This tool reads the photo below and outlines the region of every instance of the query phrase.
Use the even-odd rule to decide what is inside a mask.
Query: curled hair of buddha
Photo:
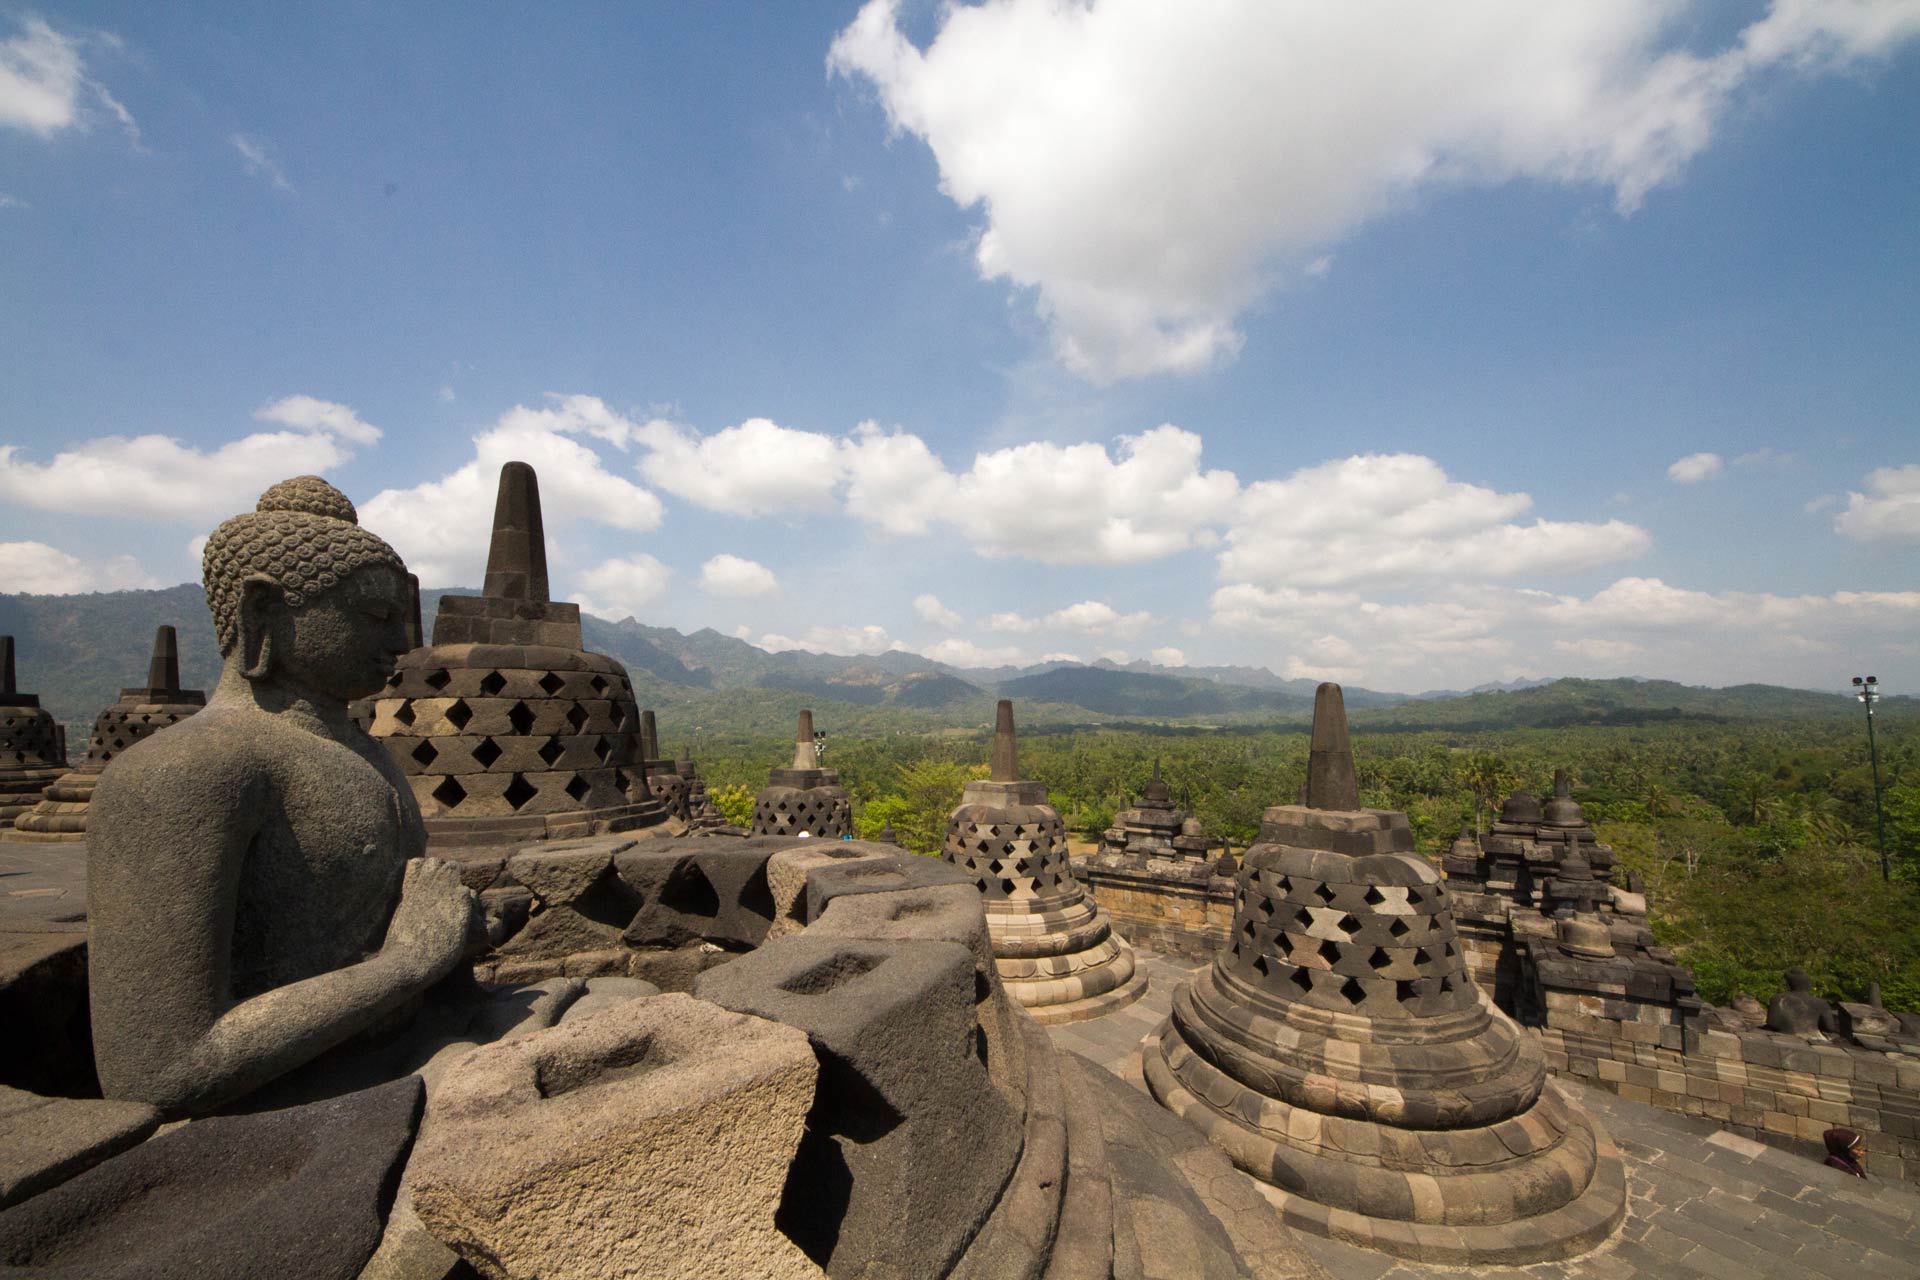
[[[298,609],[340,585],[358,569],[379,564],[404,575],[404,562],[385,541],[358,526],[356,509],[347,497],[320,477],[308,475],[276,483],[263,493],[255,510],[224,521],[209,538],[203,554],[203,580],[222,655],[231,653],[239,638],[241,603],[246,581],[259,576],[277,585],[289,606]]]

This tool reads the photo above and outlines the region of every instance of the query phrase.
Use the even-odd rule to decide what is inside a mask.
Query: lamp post
[[[1890,868],[1885,842],[1881,784],[1878,765],[1874,726],[1874,705],[1879,696],[1877,676],[1870,675],[1863,677],[1856,676],[1852,680],[1856,697],[1865,706],[1876,815],[1876,839],[1883,875],[1883,881],[1890,881]]]

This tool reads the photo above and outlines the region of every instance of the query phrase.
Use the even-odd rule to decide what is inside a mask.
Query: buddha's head
[[[344,495],[317,476],[303,476],[274,485],[263,494],[255,511],[226,520],[209,538],[203,557],[203,578],[221,652],[254,685],[287,684],[342,702],[374,694],[384,685],[398,655],[408,650],[409,593],[404,562],[385,541],[359,527],[354,507]]]

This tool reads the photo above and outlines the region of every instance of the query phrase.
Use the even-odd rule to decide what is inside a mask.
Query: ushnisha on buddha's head
[[[203,555],[203,579],[221,653],[229,665],[256,685],[292,686],[331,700],[348,701],[379,691],[398,656],[409,648],[406,630],[409,602],[404,563],[385,541],[358,526],[355,508],[346,496],[318,476],[302,476],[275,484],[261,496],[255,511],[228,519],[211,534]]]

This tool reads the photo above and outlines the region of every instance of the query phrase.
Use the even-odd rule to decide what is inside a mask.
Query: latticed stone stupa
[[[118,701],[101,712],[93,724],[87,752],[80,763],[47,786],[40,802],[14,819],[13,839],[29,841],[84,841],[88,811],[95,784],[109,763],[130,746],[200,710],[206,704],[204,691],[181,689],[176,628],[164,625],[157,628],[146,686],[123,688]]]
[[[768,785],[756,795],[751,830],[754,835],[805,835],[836,840],[852,836],[850,798],[840,785],[837,771],[820,767],[811,709],[802,709],[798,714],[792,766],[770,770]]]
[[[1128,1005],[1146,993],[1147,976],[1136,968],[1133,952],[1072,874],[1064,826],[1042,783],[1020,779],[1011,701],[999,701],[989,780],[966,783],[961,802],[948,819],[941,857],[968,872],[983,895],[996,968],[1009,993],[1043,1023],[1069,1022],[1097,1016]]]
[[[616,659],[585,650],[578,605],[551,601],[537,476],[527,463],[508,462],[501,472],[484,587],[480,597],[442,596],[429,645],[402,657],[385,693],[373,701],[370,727],[406,775],[427,824],[430,848],[446,850],[633,829],[662,821],[666,812],[648,790],[640,744],[640,718],[626,670]]]
[[[39,802],[46,787],[68,772],[60,727],[40,705],[37,696],[17,691],[14,636],[0,634],[0,830],[11,828],[16,818]]]
[[[1243,856],[1231,947],[1175,995],[1169,1025],[1144,1045],[1146,1083],[1159,1102],[1197,1126],[1265,1187],[1291,1226],[1442,1264],[1526,1263],[1575,1255],[1606,1239],[1624,1214],[1624,1185],[1618,1153],[1595,1121],[1548,1082],[1542,1051],[1469,980],[1456,938],[1446,888],[1429,862],[1417,856],[1405,814],[1360,808],[1340,688],[1324,683],[1317,692],[1305,803],[1268,808],[1259,839]]]

